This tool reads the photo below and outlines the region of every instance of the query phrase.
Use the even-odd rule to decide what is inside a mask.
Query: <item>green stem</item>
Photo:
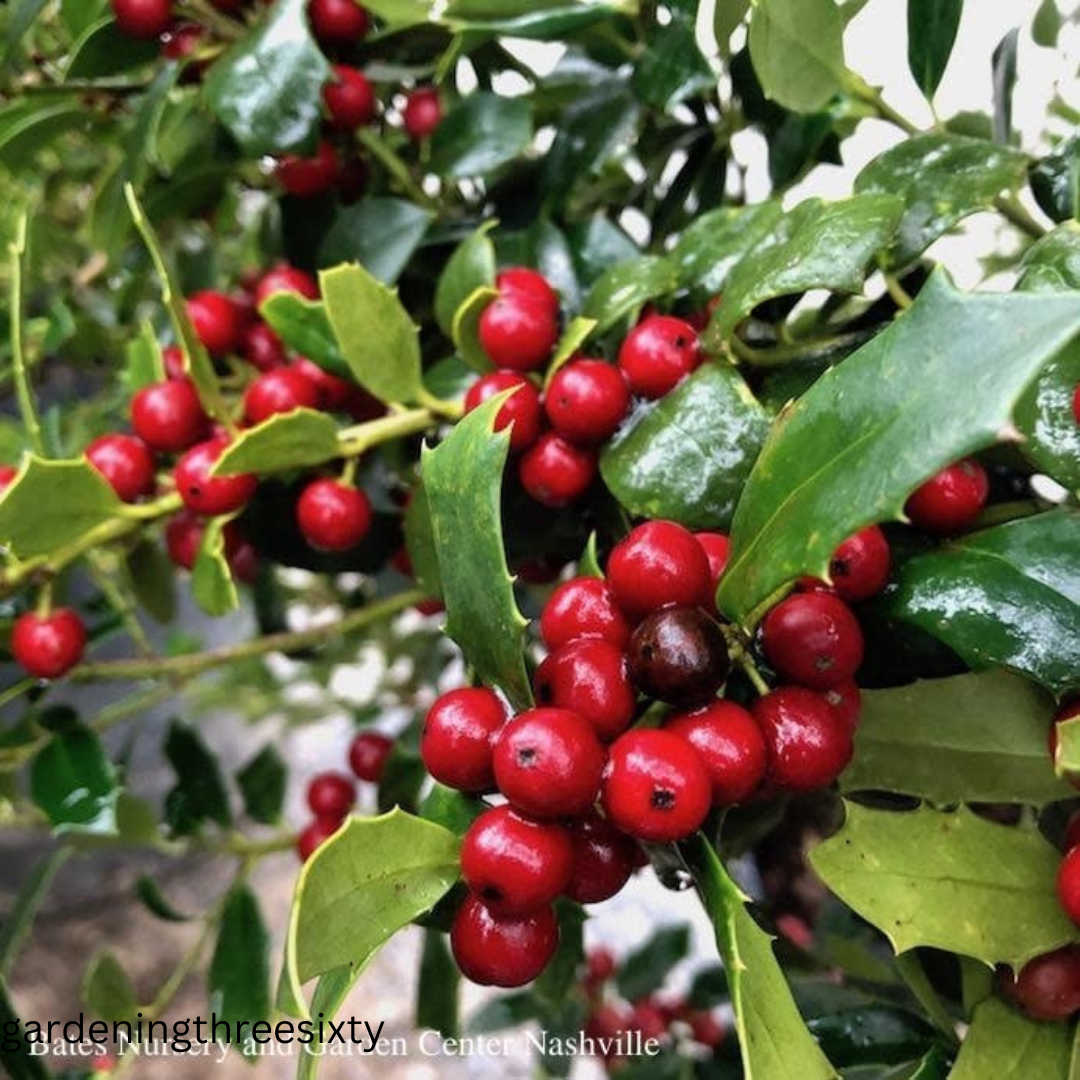
[[[758,349],[747,344],[734,333],[730,340],[731,350],[739,361],[754,367],[767,368],[786,364],[793,361],[814,359],[825,353],[841,348],[860,345],[867,339],[867,334],[862,330],[815,339],[796,339],[789,344],[763,349]]]
[[[366,422],[344,430],[339,433],[340,452],[342,457],[355,457],[382,443],[424,432],[435,424],[436,420],[429,408],[400,411],[376,420]]]
[[[123,622],[124,626],[139,652],[146,656],[153,655],[153,648],[137,616],[131,603],[114,580],[100,550],[95,550],[88,553],[89,567],[91,576],[107,601]]]
[[[111,81],[74,80],[61,83],[33,83],[19,87],[19,93],[26,96],[73,95],[89,95],[96,94],[118,96],[142,93],[149,87],[147,83],[121,81]]]
[[[884,278],[885,285],[888,293],[900,309],[905,310],[911,307],[913,300],[909,293],[906,291],[900,281],[893,274],[885,273]]]
[[[383,166],[397,181],[411,200],[433,213],[439,213],[439,203],[425,192],[417,182],[406,164],[400,157],[375,131],[362,127],[357,133],[357,139]]]
[[[995,199],[995,206],[1004,217],[1033,239],[1038,239],[1046,235],[1046,230],[1023,205],[1014,193]]]
[[[24,212],[17,223],[15,239],[9,245],[11,264],[10,305],[10,341],[12,352],[13,368],[19,411],[32,449],[40,456],[45,456],[44,440],[39,418],[34,403],[26,365],[22,339],[23,287],[22,280],[22,261],[26,248],[28,214]]]
[[[849,71],[845,80],[846,89],[859,100],[873,108],[879,117],[892,123],[909,135],[921,134],[921,128],[886,102],[879,88],[870,85],[858,75]]]
[[[227,16],[211,4],[201,0],[185,0],[183,7],[188,9],[197,22],[212,29],[216,35],[228,41],[233,42],[240,40],[246,34],[246,27],[241,23]]]

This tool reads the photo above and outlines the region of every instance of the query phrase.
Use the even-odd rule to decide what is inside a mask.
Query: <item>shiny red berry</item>
[[[594,450],[573,444],[551,431],[539,436],[536,441],[521,457],[518,464],[519,477],[523,488],[536,502],[553,509],[566,506],[582,496],[588,489],[597,473],[597,456]]]
[[[558,370],[549,385],[544,398],[544,408],[556,432],[572,442],[585,443],[602,442],[614,434],[630,408],[630,396],[624,377],[618,368],[602,360],[580,359],[570,362]]]
[[[768,757],[766,780],[769,785],[785,791],[810,791],[829,785],[837,778],[850,761],[853,749],[851,733],[822,695],[801,687],[782,687],[753,702],[752,713],[764,736]]]
[[[325,370],[306,357],[299,357],[292,366],[309,380],[315,387],[318,398],[318,409],[325,411],[345,411],[352,401],[357,389],[352,383]]]
[[[872,525],[858,532],[840,544],[830,560],[829,573],[833,589],[845,601],[856,601],[868,598],[880,592],[888,581],[891,557],[889,543],[879,526]]]
[[[533,445],[539,436],[542,424],[542,406],[539,392],[534,383],[518,372],[502,370],[483,375],[468,389],[464,401],[465,412],[470,412],[488,400],[507,390],[516,389],[507,399],[497,412],[494,423],[494,430],[499,431],[510,427],[510,447],[512,451],[522,451]]]
[[[567,643],[551,653],[538,667],[533,681],[538,704],[569,710],[581,716],[591,724],[602,741],[611,741],[623,732],[633,720],[637,697],[630,680],[625,654],[619,647],[600,638],[583,638]]]
[[[627,649],[627,662],[631,680],[636,688],[648,697],[686,709],[697,708],[712,700],[726,679],[730,669],[727,644],[719,625],[699,608],[676,607],[662,609],[647,616],[637,625]]]
[[[550,905],[522,916],[496,916],[476,897],[467,896],[455,916],[450,933],[451,948],[457,965],[465,977],[478,984],[512,988],[527,984],[540,974],[554,955],[559,941],[558,923],[553,909]]]
[[[302,371],[294,367],[281,367],[262,373],[252,381],[244,396],[244,413],[246,421],[253,425],[260,423],[279,413],[287,413],[299,408],[316,409],[320,399],[317,387]]]
[[[46,615],[27,612],[15,619],[11,635],[11,650],[14,658],[31,676],[42,679],[53,679],[61,677],[74,667],[82,658],[87,640],[84,624],[77,613],[67,608],[56,608]]]
[[[169,29],[172,23],[171,0],[111,0],[111,5],[118,29],[126,36],[142,40],[154,40]]]
[[[711,778],[714,804],[723,806],[744,802],[758,790],[764,778],[767,765],[766,745],[761,730],[749,712],[734,702],[717,701],[695,712],[673,716],[664,724],[666,730],[684,739],[697,751]]]
[[[494,692],[485,688],[464,688],[451,691],[438,698],[427,713],[420,737],[420,753],[428,772],[438,781],[454,789],[475,793],[486,791],[494,787],[493,742],[506,721],[506,713],[502,702]]]
[[[387,760],[393,748],[393,740],[379,732],[365,731],[359,733],[352,741],[349,751],[349,763],[354,774],[361,780],[371,783],[379,783],[381,779]]]
[[[373,87],[365,75],[357,69],[344,65],[333,65],[331,81],[324,87],[323,96],[333,126],[340,131],[351,131],[372,121],[376,117],[377,102]]]
[[[419,141],[432,135],[441,123],[443,114],[441,98],[438,90],[433,87],[420,87],[409,93],[402,111],[403,126],[407,134],[414,140]]]
[[[709,566],[711,583],[710,587],[713,597],[728,562],[730,551],[730,538],[724,533],[704,531],[694,533],[695,538],[705,553]],[[710,605],[711,610],[716,605]]]
[[[683,320],[672,316],[652,315],[642,320],[625,338],[618,355],[618,363],[632,391],[641,397],[652,399],[663,397],[701,364],[701,357],[697,333],[691,325]]]
[[[319,848],[339,830],[343,822],[343,818],[316,818],[297,836],[296,849],[301,862],[306,862],[314,853]]]
[[[167,453],[184,451],[205,438],[209,430],[209,421],[193,384],[188,378],[175,378],[140,388],[131,401],[131,419],[135,432],[151,449]]]
[[[1080,384],[1078,384],[1074,389],[1072,397],[1072,410],[1073,416],[1077,424],[1080,425]]]
[[[496,279],[496,288],[503,293],[524,293],[539,301],[557,318],[560,304],[558,295],[545,276],[538,271],[525,267],[510,267],[500,272]]]
[[[826,593],[796,593],[787,597],[766,614],[761,627],[762,648],[770,665],[784,678],[812,689],[824,690],[851,681],[863,659],[864,641],[858,621],[843,600]]]
[[[313,33],[322,45],[346,45],[355,43],[366,35],[370,26],[370,19],[367,11],[354,0],[308,0],[308,16]]]
[[[463,840],[461,851],[462,875],[467,886],[494,913],[501,915],[523,915],[549,904],[560,895],[569,881],[573,862],[573,851],[569,833],[560,825],[529,820],[504,804],[486,811],[472,823]]]
[[[161,54],[164,59],[174,61],[183,61],[194,53],[205,41],[207,34],[206,28],[194,23],[183,23],[179,25],[174,25],[161,36]],[[192,70],[196,70],[202,65],[195,65]]]
[[[265,323],[256,321],[249,324],[245,329],[240,341],[239,352],[243,359],[260,371],[266,372],[284,365],[287,361],[287,352],[284,344],[277,334]]]
[[[632,629],[619,607],[607,582],[600,578],[576,577],[558,586],[544,606],[540,621],[541,636],[550,649],[554,650],[578,638],[602,638],[623,649],[628,642]]]
[[[633,838],[662,844],[683,839],[701,826],[710,808],[712,788],[708,771],[697,753],[687,741],[667,731],[656,729],[636,729],[621,736],[611,747],[604,774],[601,797],[605,812],[614,825]]]
[[[196,333],[203,345],[212,356],[219,357],[236,351],[244,326],[244,319],[240,308],[233,299],[223,293],[212,290],[205,290],[188,297],[186,303],[187,313]]]
[[[214,438],[198,444],[187,451],[177,463],[174,473],[177,490],[188,509],[204,516],[214,516],[231,513],[244,505],[254,493],[258,482],[255,474],[243,473],[224,476],[210,476],[210,471],[229,444],[227,440]]]
[[[161,354],[167,377],[171,379],[187,379],[187,375],[183,353],[177,345],[170,345],[163,348]]]
[[[542,819],[572,816],[583,813],[595,803],[605,759],[604,751],[591,725],[582,717],[563,709],[537,708],[522,713],[508,722],[496,736],[493,754],[494,775],[499,789],[514,806],[524,813]]]
[[[257,306],[261,306],[270,297],[280,292],[289,292],[298,294],[302,297],[311,300],[318,300],[320,295],[319,287],[315,278],[307,272],[286,263],[279,263],[262,275],[255,286],[254,298]]]
[[[166,524],[164,534],[167,555],[175,565],[187,570],[193,569],[201,543],[205,526],[202,518],[185,509],[172,516]]]
[[[579,903],[599,903],[617,894],[627,882],[637,866],[637,844],[607,820],[593,813],[570,824],[570,832],[573,845],[573,864],[569,882],[564,891],[569,898]]]
[[[309,158],[296,155],[285,155],[276,163],[275,174],[286,192],[294,197],[305,198],[323,194],[335,187],[340,176],[340,161],[334,145],[324,138],[319,143],[315,154]]]
[[[853,735],[857,728],[861,717],[861,694],[858,686],[853,682],[846,682],[821,692],[822,696],[832,708],[834,713],[841,721],[847,730]]]
[[[341,821],[349,812],[356,802],[356,791],[352,780],[342,773],[327,771],[314,776],[307,787],[307,802],[315,817]]]
[[[521,372],[531,371],[543,367],[550,357],[558,339],[559,331],[557,318],[543,302],[526,293],[514,292],[499,295],[481,313],[478,326],[480,344],[495,366]]]
[[[315,549],[328,552],[347,551],[354,547],[368,534],[374,514],[364,491],[332,479],[324,478],[312,481],[306,486],[298,499],[296,513],[298,526],[306,541]]]
[[[1064,911],[1073,922],[1080,927],[1080,849],[1072,848],[1065,855],[1061,863],[1057,879],[1057,889],[1059,900]]]
[[[977,460],[967,458],[949,466],[922,485],[909,497],[905,506],[905,513],[916,527],[932,533],[951,533],[963,531],[977,519],[986,503],[989,492],[989,481],[985,470]]]
[[[616,971],[616,959],[611,950],[602,946],[588,950],[586,957],[586,980],[595,987],[611,979]]]
[[[639,620],[652,611],[669,606],[707,606],[711,598],[711,576],[707,556],[693,534],[675,522],[658,520],[638,525],[613,550],[607,562],[608,582],[618,604],[634,620]]]
[[[112,488],[123,502],[133,502],[153,491],[155,484],[155,463],[153,455],[145,442],[138,437],[120,434],[108,434],[93,440],[85,450],[87,460]]]
[[[1016,976],[1006,972],[1000,983],[1001,989],[1031,1018],[1046,1021],[1064,1021],[1080,1010],[1080,945],[1070,944],[1035,958],[1027,963]]]

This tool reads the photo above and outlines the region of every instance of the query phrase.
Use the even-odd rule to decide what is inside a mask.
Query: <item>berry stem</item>
[[[440,208],[439,203],[425,192],[415,179],[405,163],[389,145],[374,131],[367,128],[360,128],[356,134],[358,141],[376,158],[398,183],[408,197],[418,205],[437,215]]]
[[[429,408],[403,410],[403,411],[347,428],[339,433],[340,454],[344,457],[358,457],[376,445],[396,439],[421,433],[434,425],[436,421]]]

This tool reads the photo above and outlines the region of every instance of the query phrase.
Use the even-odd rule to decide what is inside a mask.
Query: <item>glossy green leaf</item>
[[[722,301],[707,329],[706,342],[714,348],[730,335],[739,322],[764,300],[822,287],[835,292],[856,293],[862,288],[867,268],[877,253],[891,242],[904,207],[893,195],[858,195],[846,200],[828,203],[815,198],[804,201],[779,219],[774,228],[733,268],[724,288]]]
[[[734,368],[708,362],[663,399],[638,409],[604,449],[600,461],[601,474],[610,491],[630,513],[651,518],[671,518],[691,528],[728,528],[741,493],[768,433],[771,421]]]
[[[164,743],[164,753],[178,779],[166,797],[165,811],[169,823],[176,835],[191,835],[206,820],[228,827],[232,819],[227,792],[217,759],[194,728],[175,719],[170,722]]]
[[[895,244],[889,255],[891,263],[898,266],[909,264],[933,242],[965,218],[979,211],[991,208],[999,194],[1021,188],[1026,180],[1027,158],[1022,152],[986,140],[951,134],[927,133],[905,140],[870,162],[855,179],[855,191],[899,195],[904,200],[904,210]]]
[[[989,998],[977,1007],[949,1080],[985,1080],[991,1076],[997,1080],[1070,1080],[1071,1033],[1068,1024],[1033,1021],[997,998]]]
[[[956,37],[963,9],[963,0],[907,0],[908,66],[916,82],[927,98],[932,98],[944,74]]]
[[[1059,226],[1034,243],[1025,253],[1021,261],[1018,288],[1024,291],[1041,292],[1053,292],[1080,289],[1080,224],[1068,222]]]
[[[540,40],[564,40],[566,36],[610,19],[618,12],[633,13],[637,7],[636,0],[520,0],[450,0],[440,14],[440,22],[457,33],[486,34]]]
[[[745,907],[747,899],[726,871],[713,849],[699,832],[685,844],[701,897],[712,919],[718,946],[728,977],[745,1080],[835,1080],[838,1076],[813,1038],[798,1011],[790,989],[772,949],[772,938],[759,927]]]
[[[272,824],[280,820],[285,796],[287,777],[287,768],[274,744],[268,744],[236,773],[237,785],[243,798],[246,812],[252,820],[265,824]]]
[[[862,720],[856,734],[854,759],[840,780],[844,791],[886,791],[919,797],[938,804],[961,802],[1002,802],[1041,805],[1054,800],[1074,797],[1075,789],[1056,779],[1048,765],[1046,746],[1047,718],[1054,713],[1053,697],[1024,679],[1003,671],[991,671],[918,682],[903,687],[862,691]]]
[[[647,301],[676,291],[678,284],[675,269],[667,258],[651,255],[643,255],[610,267],[593,285],[583,304],[583,315],[596,321],[598,332],[603,333],[624,319],[635,316]]]
[[[219,517],[210,520],[205,527],[192,571],[191,583],[192,595],[199,607],[207,614],[214,617],[225,615],[239,607],[239,597],[226,554],[224,530],[228,519]]]
[[[596,320],[577,315],[567,324],[557,344],[547,367],[544,383],[545,391],[556,373],[572,359],[578,356],[586,342],[598,328]]]
[[[413,496],[406,510],[404,518],[404,532],[407,549],[414,578],[432,597],[439,598],[442,594],[442,583],[427,497],[422,483],[413,488]]]
[[[191,921],[192,917],[179,912],[169,901],[165,896],[160,884],[156,878],[148,874],[140,877],[136,883],[135,890],[137,896],[147,909],[158,918],[165,921],[178,923]]]
[[[42,810],[56,833],[83,832],[94,834],[115,833],[117,825],[117,801],[120,791],[116,772],[98,735],[82,724],[75,723],[54,734],[48,743],[34,758],[30,768],[30,791],[35,804]]]
[[[1041,209],[1055,222],[1080,219],[1080,136],[1074,136],[1065,140],[1051,153],[1042,158],[1031,167],[1029,179],[1032,191]]]
[[[808,1023],[809,1028],[830,1060],[841,1066],[856,1067],[864,1063],[892,1063],[908,1061],[926,1051],[933,1041],[933,1030],[913,1012],[890,1005],[870,1004],[813,1017]]]
[[[71,461],[51,461],[29,454],[18,476],[0,495],[0,543],[21,560],[47,554],[83,538],[85,534],[111,521],[122,512],[122,505],[110,485],[83,459]]]
[[[620,995],[628,1001],[635,1001],[645,998],[661,989],[673,967],[687,956],[689,949],[689,927],[683,924],[659,928],[640,948],[628,955],[619,967],[617,974],[617,984]]]
[[[424,931],[424,941],[418,976],[416,999],[416,1027],[435,1030],[447,1039],[456,1037],[459,1030],[458,1001],[461,975],[448,946],[446,934],[429,929]]]
[[[458,177],[484,176],[513,161],[528,147],[533,135],[532,113],[528,99],[503,97],[490,92],[477,92],[467,96],[447,114],[434,133],[431,148],[431,168],[439,175]]]
[[[372,276],[389,285],[394,283],[413,257],[431,225],[432,217],[429,211],[403,199],[375,196],[340,209],[321,241],[318,258],[319,265],[330,266],[343,262],[359,262]]]
[[[447,613],[446,631],[462,649],[467,662],[484,682],[498,685],[517,706],[524,706],[532,700],[524,662],[524,638],[527,622],[518,609],[504,551],[500,507],[502,473],[508,453],[509,432],[493,432],[494,417],[502,403],[501,395],[468,414],[438,448],[423,450],[421,465]],[[484,588],[475,587],[482,580]]]
[[[750,10],[751,4],[750,0],[716,0],[714,16],[713,29],[717,46],[722,57],[729,58],[731,50],[731,38],[737,29],[741,26]]]
[[[0,111],[0,163],[12,170],[20,169],[40,151],[64,133],[76,128],[89,128],[90,120],[84,107],[69,101],[45,102],[35,99],[14,102]]]
[[[132,1021],[139,1009],[135,989],[129,976],[113,953],[103,950],[94,956],[84,974],[81,989],[81,996],[91,1013],[97,1017],[108,1022],[125,1020]]]
[[[300,1002],[300,986],[310,979],[350,964],[361,968],[391,935],[434,905],[452,887],[459,874],[459,839],[439,826],[396,810],[373,818],[352,818],[306,862],[298,878],[287,937],[285,981],[293,988],[294,1002]]]
[[[209,1008],[238,1034],[238,1021],[246,1021],[249,1025],[269,1019],[272,1009],[270,986],[270,937],[263,919],[258,899],[247,884],[241,883],[231,888],[224,902],[216,943],[208,974]],[[246,1040],[241,1045],[246,1055],[255,1056],[258,1047]]]
[[[1057,900],[1055,882],[1060,853],[1035,830],[993,824],[963,808],[954,812],[943,812],[925,807],[912,811],[881,811],[847,802],[845,823],[839,832],[813,850],[809,859],[823,882],[860,916],[883,932],[898,954],[923,945],[978,959],[990,965],[1004,963],[1016,967],[1075,938],[1076,933]]]
[[[479,336],[479,320],[484,310],[498,295],[497,290],[490,286],[485,285],[477,288],[459,305],[452,322],[452,337],[458,354],[465,363],[475,371],[484,373],[493,369],[493,364],[480,343]]]
[[[896,590],[889,595],[888,611],[941,639],[975,669],[1000,664],[1029,675],[1058,694],[1075,686],[1080,663],[1080,512],[1063,508],[993,527],[909,560],[898,574]]]
[[[749,34],[749,47],[754,69],[765,95],[787,109],[802,113],[819,111],[841,88],[845,71],[843,44],[843,22],[840,11],[834,0],[753,0]]]
[[[163,624],[171,622],[176,612],[176,568],[161,547],[148,540],[138,543],[127,555],[124,562],[127,579],[139,604],[156,622]]]
[[[494,246],[488,234],[495,225],[488,221],[457,247],[440,276],[435,292],[434,309],[439,326],[448,337],[452,336],[454,317],[461,306],[478,288],[494,286],[496,274],[496,262]]]
[[[248,155],[274,154],[310,148],[322,118],[322,89],[330,74],[330,66],[312,37],[306,17],[306,0],[278,0],[255,32],[247,36],[213,64],[204,84],[204,97],[214,114]]]
[[[1040,469],[1071,490],[1080,491],[1080,427],[1073,412],[1073,400],[1076,388],[1080,383],[1080,342],[1074,341],[1045,366],[1034,385],[1025,394],[1016,411],[1016,425],[1025,437],[1021,447],[1025,456]]]
[[[260,315],[286,344],[321,367],[339,376],[349,377],[351,373],[342,355],[322,302],[309,300],[292,291],[278,291],[259,306]]]
[[[687,20],[675,18],[668,26],[656,31],[635,64],[631,84],[640,99],[647,105],[662,110],[668,109],[695,93],[714,84],[715,78],[696,41],[693,25]]]
[[[251,472],[267,473],[319,465],[336,458],[340,455],[337,424],[325,413],[305,408],[298,408],[286,413],[277,413],[253,427],[245,429],[238,434],[214,465],[211,475],[226,475]]]
[[[464,836],[468,828],[485,808],[484,804],[478,799],[434,782],[421,804],[419,811],[421,817],[442,826],[460,836]]]
[[[676,266],[679,283],[684,287],[700,288],[712,295],[720,293],[737,264],[772,233],[784,213],[779,202],[767,201],[745,208],[724,207],[702,215],[680,235],[667,259]]]
[[[900,517],[907,497],[917,486],[951,462],[993,443],[1008,423],[1018,398],[1044,364],[1080,329],[1080,307],[1073,295],[961,294],[940,271],[929,279],[910,310],[838,366],[826,372],[779,420],[755,466],[732,523],[732,556],[719,591],[720,604],[730,617],[744,622],[800,574],[823,575],[835,546],[865,525]]]
[[[160,59],[160,50],[157,42],[137,40],[121,32],[113,18],[110,16],[93,22],[72,46],[65,70],[65,80],[91,80],[116,76]]]

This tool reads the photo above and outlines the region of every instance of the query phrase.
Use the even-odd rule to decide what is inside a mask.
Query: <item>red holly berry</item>
[[[229,445],[226,439],[214,438],[195,445],[182,456],[175,467],[174,475],[177,490],[187,508],[202,516],[214,516],[231,513],[244,505],[254,493],[258,482],[254,474],[244,473],[210,477],[210,471]]]
[[[1063,847],[1064,852],[1068,852],[1080,845],[1080,811],[1074,811],[1067,822]]]
[[[545,276],[538,271],[525,267],[510,267],[500,272],[496,278],[496,287],[500,292],[508,294],[517,293],[524,293],[539,301],[557,318],[560,305],[558,295]]]
[[[807,922],[798,915],[790,912],[785,912],[777,915],[775,920],[777,932],[797,948],[807,951],[813,947],[813,931]]]
[[[769,664],[784,678],[813,689],[823,690],[851,681],[862,661],[864,649],[863,636],[857,620],[843,601],[828,593],[797,593],[789,596],[771,609],[762,621],[761,634],[762,647]]]
[[[183,61],[194,53],[204,41],[207,33],[205,28],[195,23],[183,23],[172,27],[162,35],[161,54],[164,59],[174,61]],[[201,64],[195,66],[191,71],[201,68]]]
[[[840,544],[830,560],[829,575],[833,588],[840,597],[848,602],[865,599],[880,592],[888,581],[891,557],[889,544],[882,530],[875,524],[861,530]]]
[[[379,732],[363,731],[358,734],[351,743],[349,751],[349,761],[351,769],[359,779],[371,783],[379,783],[381,779],[387,760],[393,748],[393,740]]]
[[[675,522],[658,520],[638,525],[613,550],[607,562],[608,583],[618,604],[633,620],[639,620],[652,611],[669,606],[707,605],[710,599],[711,574],[705,553],[693,534]]]
[[[636,688],[648,697],[686,709],[698,708],[713,699],[730,671],[727,643],[718,624],[699,608],[677,607],[663,609],[646,616],[635,629],[627,650],[627,661],[631,680]]]
[[[701,364],[701,357],[697,333],[691,325],[683,320],[672,316],[650,315],[641,321],[625,338],[619,352],[617,361],[632,391],[641,397],[652,399],[663,397]]]
[[[1037,1020],[1050,1021],[1064,1021],[1080,1009],[1080,945],[1070,944],[1030,960],[1016,976],[1006,972],[1000,982],[1001,989],[1028,1015]]]
[[[131,420],[136,433],[151,449],[168,453],[186,450],[205,437],[209,429],[209,422],[193,384],[188,378],[176,378],[149,385],[137,391],[131,402]]]
[[[619,647],[600,638],[583,638],[567,643],[551,653],[540,665],[533,677],[537,703],[575,712],[591,723],[601,741],[611,741],[623,732],[633,720],[637,696],[630,681],[625,655]]]
[[[344,411],[349,407],[357,388],[346,380],[330,373],[305,357],[299,357],[292,366],[301,373],[315,386],[318,397],[318,409],[325,411]]]
[[[337,152],[333,144],[324,138],[319,143],[315,154],[310,157],[286,155],[279,159],[275,168],[275,174],[285,191],[292,196],[304,198],[322,194],[334,188],[338,181],[340,173],[340,164]]]
[[[212,356],[219,357],[236,351],[244,326],[244,319],[240,308],[232,298],[223,293],[213,290],[204,290],[191,295],[186,302],[187,313],[196,333],[203,345]]]
[[[580,359],[572,361],[559,369],[549,384],[544,400],[544,408],[556,432],[572,442],[586,443],[601,442],[609,438],[620,425],[630,407],[630,394],[620,369],[602,360]]]
[[[352,67],[338,64],[332,67],[332,78],[323,89],[323,97],[330,115],[332,126],[341,131],[351,131],[372,121],[376,117],[377,101],[372,85],[363,73]]]
[[[512,988],[528,983],[540,974],[554,955],[559,941],[558,923],[553,909],[550,905],[522,916],[496,916],[476,897],[467,896],[455,916],[450,933],[451,948],[457,965],[465,977],[478,984]]]
[[[450,787],[467,792],[482,792],[494,787],[493,740],[506,721],[506,713],[502,702],[494,692],[485,688],[465,688],[448,692],[437,699],[428,712],[420,736],[420,753],[428,772],[438,781]]]
[[[554,650],[578,638],[602,638],[623,649],[628,643],[632,629],[619,607],[608,584],[602,578],[576,577],[562,584],[554,591],[543,608],[540,621],[541,636],[550,649]]]
[[[710,1011],[694,1011],[688,1018],[692,1038],[694,1042],[713,1049],[722,1042],[727,1030],[718,1018]]]
[[[87,639],[85,627],[79,615],[69,608],[57,608],[44,616],[28,611],[15,619],[11,635],[11,650],[15,660],[33,677],[41,679],[54,679],[63,676],[82,659]]]
[[[322,45],[346,45],[355,43],[365,36],[370,26],[370,19],[367,11],[354,0],[309,0],[308,9],[308,16],[314,35]]]
[[[302,297],[311,300],[318,300],[320,295],[318,283],[310,274],[298,268],[283,262],[277,264],[261,276],[255,286],[254,297],[256,305],[260,306],[272,296],[280,292],[289,292],[298,294]]]
[[[656,729],[635,729],[624,734],[611,746],[603,780],[601,798],[605,812],[614,825],[636,839],[659,843],[673,842],[685,838],[701,826],[710,808],[712,787],[707,769],[696,752],[687,741],[667,731]]]
[[[363,491],[335,480],[326,478],[312,481],[305,487],[298,500],[296,512],[298,525],[306,541],[315,549],[328,552],[346,551],[356,546],[368,533],[373,519],[373,513],[370,502]]]
[[[123,502],[134,502],[153,491],[155,484],[155,463],[153,455],[145,443],[138,437],[120,434],[108,434],[94,440],[86,447],[85,454],[88,461],[113,489]]]
[[[419,141],[432,135],[442,122],[442,104],[439,92],[435,87],[419,87],[409,93],[402,111],[403,126],[407,134],[415,141]]]
[[[801,687],[782,687],[755,701],[751,711],[764,736],[768,758],[766,780],[771,786],[788,791],[809,791],[829,785],[837,778],[850,761],[853,752],[851,733],[826,700],[819,694]]]
[[[557,318],[546,305],[531,294],[520,292],[499,294],[482,312],[478,324],[478,331],[480,344],[495,366],[521,372],[530,371],[543,367],[550,357],[558,339],[559,331]]]
[[[142,40],[152,40],[164,33],[172,25],[171,0],[111,0],[111,5],[118,29],[127,36]]]
[[[191,570],[196,560],[205,527],[202,519],[185,509],[171,517],[165,526],[164,535],[167,554],[173,563],[184,569]]]
[[[861,694],[858,686],[853,682],[846,682],[821,692],[823,697],[846,728],[853,736],[858,726],[861,714]]]
[[[255,368],[264,372],[283,366],[287,360],[287,352],[284,344],[274,331],[266,323],[255,321],[248,324],[243,333],[239,346],[239,354]]]
[[[506,805],[487,810],[475,820],[466,833],[461,848],[462,876],[470,889],[492,912],[501,915],[523,915],[549,904],[561,893],[569,881],[573,862],[573,850],[569,834],[562,826],[529,820]]]
[[[730,539],[726,534],[706,531],[693,533],[695,538],[705,553],[709,565],[711,582],[710,589],[712,595],[714,596],[728,561],[730,550]],[[711,604],[709,610],[715,609],[715,604]]]
[[[295,367],[281,367],[262,373],[252,381],[244,396],[244,415],[248,424],[257,424],[278,413],[287,413],[299,408],[317,409],[320,400],[318,390],[313,382],[300,370]]]
[[[225,554],[230,571],[237,580],[248,585],[254,584],[258,576],[259,566],[259,556],[254,546],[241,536],[234,523],[230,522],[223,531]]]
[[[686,740],[696,750],[712,781],[713,802],[718,805],[728,805],[746,801],[758,790],[765,775],[767,763],[765,742],[760,729],[749,712],[733,702],[717,701],[695,712],[673,716],[664,725],[666,730]]]
[[[501,370],[484,375],[468,388],[464,401],[466,414],[491,398],[507,390],[518,388],[507,399],[497,412],[494,423],[494,431],[510,428],[510,447],[512,451],[523,451],[535,443],[540,433],[542,422],[542,406],[539,392],[534,384],[525,376],[515,371]]]
[[[604,766],[604,751],[591,725],[583,718],[568,710],[553,708],[537,708],[522,713],[507,723],[495,738],[493,753],[494,774],[499,789],[513,805],[526,814],[542,819],[572,816],[583,813],[595,802]]]
[[[343,823],[343,818],[316,818],[297,836],[296,849],[301,862],[306,862],[311,855],[337,832]]]
[[[0,492],[7,488],[14,480],[18,474],[18,470],[16,467],[7,465],[0,465]]]
[[[1074,389],[1072,400],[1072,410],[1073,416],[1077,424],[1080,425],[1080,383]]]
[[[555,509],[569,505],[587,491],[597,472],[597,456],[594,450],[572,444],[553,432],[546,432],[520,458],[518,465],[519,478],[525,491],[536,501],[547,507]]]
[[[638,845],[610,822],[595,814],[574,821],[569,827],[573,846],[573,864],[569,881],[564,891],[569,898],[579,903],[599,903],[617,894],[627,882],[637,866]]]
[[[607,981],[616,973],[616,959],[613,953],[605,947],[600,946],[588,950],[586,957],[586,980],[594,987]]]
[[[187,379],[187,375],[183,353],[177,345],[170,345],[163,348],[161,354],[167,377],[171,379]]]
[[[318,818],[326,818],[339,821],[347,815],[356,802],[356,791],[352,780],[342,773],[327,771],[312,777],[307,790],[307,802],[313,814]]]
[[[952,533],[964,530],[976,520],[985,505],[989,494],[989,481],[985,470],[977,460],[967,458],[949,466],[919,487],[908,499],[904,509],[907,516],[916,527],[932,533]]]
[[[1064,911],[1073,922],[1080,927],[1080,849],[1072,848],[1065,855],[1061,863],[1057,879],[1057,889],[1059,900]]]

